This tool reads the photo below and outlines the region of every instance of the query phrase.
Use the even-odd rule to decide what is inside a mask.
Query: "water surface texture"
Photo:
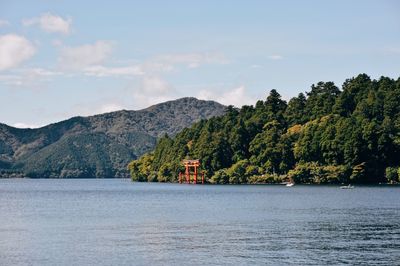
[[[344,190],[334,186],[295,186],[290,188],[283,186],[221,186],[133,183],[128,180],[114,179],[58,180],[0,179],[0,265],[228,265],[268,264],[272,265],[291,264],[295,265],[348,264],[400,265],[400,188],[387,186],[375,187],[357,187],[351,190]]]

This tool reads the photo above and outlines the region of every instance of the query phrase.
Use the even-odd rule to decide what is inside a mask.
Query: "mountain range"
[[[127,177],[128,173],[126,169],[128,163],[132,160],[153,149],[157,143],[157,139],[167,134],[173,136],[183,129],[200,120],[223,115],[227,107],[213,101],[206,101],[188,97],[162,103],[137,111],[129,111],[125,110],[86,117],[74,117],[70,119],[35,129],[24,129],[16,128],[0,123],[0,177],[64,178],[94,178]]]

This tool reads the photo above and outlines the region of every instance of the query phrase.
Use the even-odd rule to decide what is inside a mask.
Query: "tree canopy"
[[[384,76],[375,81],[365,74],[361,74],[345,81],[340,90],[333,82],[319,82],[306,93],[302,93],[286,102],[276,90],[271,90],[265,101],[260,100],[253,106],[244,106],[240,109],[230,106],[224,115],[201,121],[182,131],[172,138],[166,135],[159,140],[154,151],[130,163],[128,168],[134,181],[152,181],[177,182],[178,174],[182,169],[181,161],[188,158],[200,159],[208,181],[212,183],[251,183],[280,182],[288,179],[305,183],[364,183],[399,182],[400,150],[400,78],[396,80]]]

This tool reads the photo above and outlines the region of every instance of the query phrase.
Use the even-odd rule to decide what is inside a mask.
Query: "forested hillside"
[[[240,109],[230,107],[224,116],[201,121],[183,130],[173,138],[166,135],[159,140],[155,150],[130,163],[129,168],[133,180],[144,181],[177,182],[178,172],[183,170],[181,164],[182,159],[200,159],[209,183],[258,183],[279,182],[290,180],[300,183],[364,183],[397,182],[400,163],[400,78],[396,80],[384,76],[377,80],[373,80],[365,73],[345,81],[340,90],[333,82],[320,82],[311,86],[311,90],[305,94],[301,93],[286,103],[277,91],[272,90],[265,101],[260,100],[253,106],[244,106]]]
[[[126,165],[132,160],[145,153],[154,149],[158,138],[165,134],[173,135],[197,121],[224,114],[226,107],[213,101],[204,101],[193,98],[183,98],[177,100],[161,103],[139,111],[129,111],[125,110],[87,117],[76,117],[37,129],[18,129],[0,123],[0,177],[26,177],[44,178],[48,177],[55,178],[84,178],[129,177]]]

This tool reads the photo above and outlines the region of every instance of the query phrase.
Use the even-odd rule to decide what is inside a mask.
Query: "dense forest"
[[[400,167],[400,78],[396,80],[384,76],[377,80],[372,80],[367,74],[362,74],[346,80],[340,90],[333,82],[319,82],[306,93],[302,93],[286,102],[276,90],[271,90],[265,101],[260,100],[253,106],[244,106],[239,109],[230,106],[224,115],[201,121],[182,131],[173,138],[166,135],[159,140],[154,151],[146,154],[128,165],[133,181],[142,181],[177,182],[178,173],[183,170],[181,162],[185,159],[200,159],[204,173],[208,182],[221,184],[232,183],[273,183],[291,180],[298,183],[362,183],[399,182]]]

